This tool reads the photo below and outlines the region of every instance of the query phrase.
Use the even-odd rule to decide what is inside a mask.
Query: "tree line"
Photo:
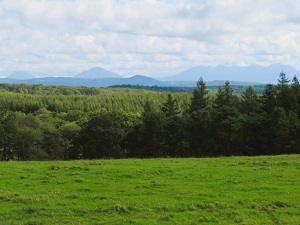
[[[110,88],[119,88],[134,89],[138,89],[149,90],[159,92],[163,92],[178,93],[183,92],[188,93],[192,93],[194,89],[194,87],[188,87],[168,86],[153,86],[133,85],[128,85],[122,84],[124,85],[118,85],[110,86]],[[233,93],[238,94],[244,93],[247,87],[246,85],[231,85],[232,89],[233,89]],[[257,94],[262,94],[266,86],[262,84],[256,84],[258,85],[253,85],[252,87]],[[213,94],[217,93],[219,86],[212,85],[214,86],[209,86],[208,85],[207,90],[209,94]]]
[[[159,86],[129,85],[124,84],[122,85],[114,85],[107,88],[102,88],[79,86],[74,86],[52,85],[47,86],[40,84],[32,85],[21,83],[23,84],[0,84],[0,93],[6,92],[15,93],[37,95],[98,95],[107,94],[111,92],[122,92],[121,88],[122,89],[127,89],[128,92],[131,89],[135,89],[130,91],[137,94],[138,90],[147,90],[157,92],[184,93],[192,93],[194,88],[194,87],[165,86]],[[241,94],[246,90],[247,86],[243,85],[231,85],[232,89],[235,94]],[[262,84],[258,84],[252,86],[256,93],[262,94],[266,86]],[[211,85],[206,88],[210,94],[215,94],[218,90],[219,86]]]
[[[193,157],[251,155],[293,154],[300,153],[300,85],[296,76],[290,81],[283,72],[279,74],[278,85],[267,84],[263,94],[258,95],[250,85],[241,95],[234,94],[229,82],[219,88],[215,95],[209,94],[205,83],[200,77],[196,87],[191,94],[180,94],[149,92],[148,91],[130,96],[127,89],[119,92],[120,96],[115,103],[116,108],[111,108],[106,105],[98,105],[94,108],[76,108],[69,105],[83,104],[88,99],[74,100],[83,96],[72,94],[68,96],[36,95],[22,93],[16,94],[7,93],[0,95],[1,102],[0,113],[0,160],[67,160],[76,159],[169,157]],[[38,107],[28,110],[27,106],[34,98]],[[48,107],[56,100],[57,105],[62,105],[59,109]],[[99,96],[90,102],[103,101],[104,96]],[[13,99],[24,107],[14,108]],[[107,97],[118,94],[111,92]],[[131,100],[136,97],[136,101]]]

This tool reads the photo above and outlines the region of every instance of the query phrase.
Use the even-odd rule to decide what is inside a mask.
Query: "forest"
[[[300,153],[300,86],[296,75],[290,82],[285,73],[281,72],[278,81],[277,85],[267,84],[262,94],[258,94],[251,85],[246,87],[242,94],[236,94],[228,81],[213,94],[209,94],[205,82],[200,78],[192,93],[183,92],[173,93],[166,91],[161,92],[141,89],[127,88],[96,88],[11,84],[0,84],[0,160],[62,160],[85,159],[114,158],[145,158],[168,157],[209,157],[243,155],[251,156],[257,155],[294,154]]]

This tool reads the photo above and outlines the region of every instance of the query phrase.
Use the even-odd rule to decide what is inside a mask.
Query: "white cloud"
[[[16,69],[23,69],[35,73],[52,75],[57,74],[73,74],[94,66],[102,66],[125,75],[140,73],[148,75],[170,75],[196,65],[242,65],[284,63],[300,68],[300,64],[297,60],[300,56],[300,18],[298,14],[300,6],[296,1],[289,0],[276,2],[269,0],[263,0],[255,3],[249,0],[201,0],[197,1],[187,0],[172,1],[168,0],[106,0],[30,0],[1,0],[0,7],[0,71],[8,73]]]

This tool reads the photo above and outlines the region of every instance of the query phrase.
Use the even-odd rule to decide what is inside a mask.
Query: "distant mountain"
[[[162,82],[153,78],[141,75],[134,75],[134,76],[127,78],[124,80],[123,80],[122,84],[135,85],[153,86],[157,85],[158,86],[164,86],[166,85]]]
[[[95,67],[88,70],[82,72],[77,75],[74,76],[74,78],[94,79],[111,78],[122,78],[121,76],[117,74],[104,69],[100,67]]]
[[[295,75],[299,76],[300,72],[293,67],[279,64],[274,64],[268,67],[259,66],[239,67],[228,67],[224,66],[210,67],[195,67],[171,77],[165,78],[165,81],[160,81],[153,78],[141,75],[136,75],[128,78],[124,78],[116,74],[98,67],[83,72],[73,77],[51,77],[35,78],[31,79],[33,76],[23,71],[16,72],[5,78],[0,78],[0,83],[19,83],[32,84],[55,85],[76,86],[99,87],[107,87],[117,85],[134,85],[171,87],[195,87],[198,79],[202,76],[208,87],[209,86],[217,86],[224,85],[225,80],[229,80],[231,85],[245,86],[272,83],[276,84],[278,79],[279,74],[281,71],[285,72],[290,79]]]
[[[277,83],[278,77],[280,72],[284,71],[291,80],[294,75],[297,75],[299,78],[300,71],[292,67],[287,65],[277,64],[273,64],[273,65],[266,67],[256,65],[256,66],[241,67],[227,66],[205,67],[201,66],[192,68],[182,72],[174,76],[168,77],[160,80],[167,81],[197,81],[202,75],[203,81],[227,80],[241,82],[246,82],[269,83],[273,83],[273,84]]]
[[[7,76],[6,78],[12,79],[23,80],[31,79],[36,78],[33,75],[25,71],[14,71],[14,72]]]
[[[19,83],[32,84],[55,85],[76,86],[99,87],[106,87],[116,85],[135,85],[156,86],[154,85],[161,86],[167,86],[164,83],[153,78],[148,77],[140,75],[135,75],[135,76],[127,78],[109,78],[95,79],[91,79],[71,77],[51,77],[37,78],[24,80],[20,80],[5,78],[0,79],[0,83]]]

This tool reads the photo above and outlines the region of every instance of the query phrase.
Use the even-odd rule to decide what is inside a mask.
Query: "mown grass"
[[[195,159],[105,160],[57,162],[0,162],[0,224],[137,224],[261,224],[300,224],[300,154],[289,156],[212,158]]]

